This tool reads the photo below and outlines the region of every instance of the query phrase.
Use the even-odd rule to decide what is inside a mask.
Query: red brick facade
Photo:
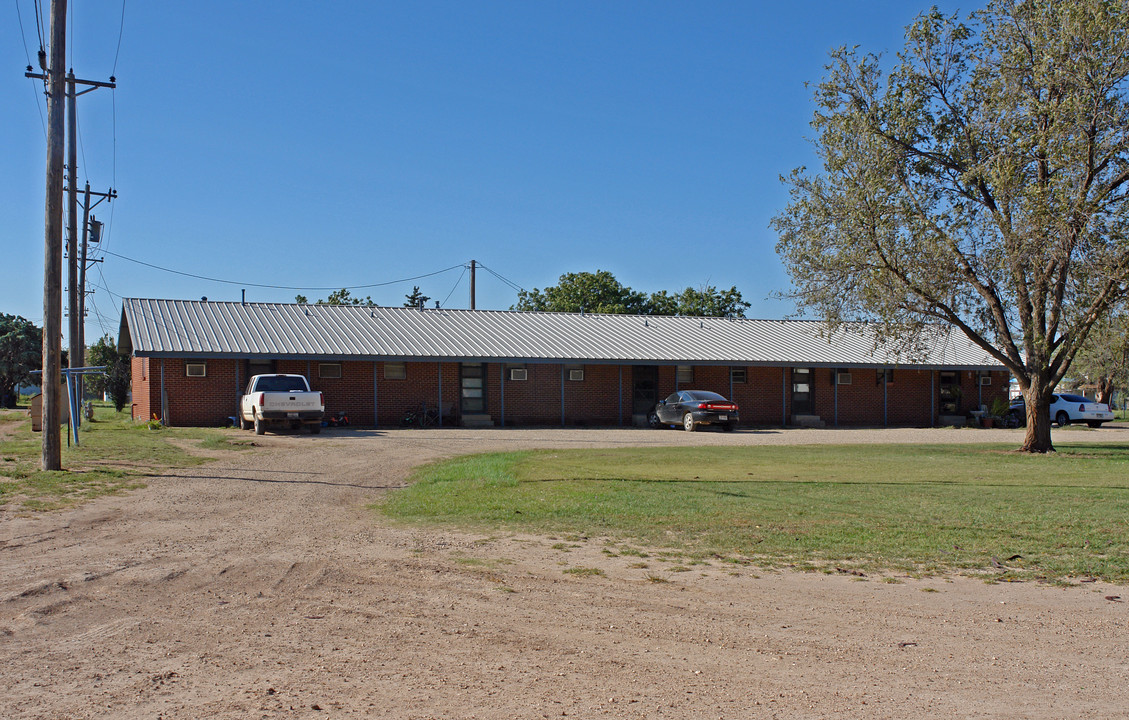
[[[633,423],[634,367],[625,365],[566,365],[546,363],[511,365],[484,363],[485,410],[496,426],[625,426]],[[274,372],[302,374],[309,378],[313,389],[323,391],[327,415],[345,412],[355,426],[397,426],[406,413],[424,406],[445,409],[445,422],[458,422],[460,410],[460,365],[455,362],[423,362],[341,361],[339,377],[322,377],[336,374],[336,367],[323,369],[317,361],[279,360],[274,365]],[[159,417],[171,426],[219,426],[237,413],[238,401],[252,369],[245,359],[136,358],[132,359],[133,417],[139,421]],[[941,372],[932,370],[894,369],[888,379],[876,368],[850,368],[850,384],[836,383],[832,368],[812,368],[813,412],[828,426],[934,425],[941,414]],[[676,366],[657,367],[656,399],[661,399],[678,389],[692,388],[715,391],[738,402],[743,426],[778,426],[792,424],[790,367],[745,367],[744,380],[733,377],[729,366],[694,366],[691,380],[678,385]],[[989,384],[981,385],[979,372],[964,370],[947,377],[959,383],[957,416],[987,404],[997,397],[1007,398],[1008,374],[1003,370],[986,374]],[[203,377],[189,377],[186,368],[188,362],[205,363]],[[510,379],[510,369],[525,369],[526,380]],[[569,379],[572,370],[583,370],[583,380]]]

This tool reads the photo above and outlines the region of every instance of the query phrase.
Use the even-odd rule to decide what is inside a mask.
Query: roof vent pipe
[[[417,307],[420,312],[424,311],[425,307],[424,303],[425,301],[421,298],[418,302]]]
[[[246,292],[245,288],[241,290],[241,304],[244,305],[246,304]]]

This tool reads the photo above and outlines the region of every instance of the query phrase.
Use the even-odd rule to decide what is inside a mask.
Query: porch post
[[[443,403],[442,382],[442,362],[437,360],[438,380],[438,402],[437,406],[438,410],[438,426],[442,427],[443,422],[442,407]]]
[[[782,366],[782,427],[787,427],[787,368]]]
[[[619,364],[618,371],[618,424],[621,428],[623,424],[623,396],[622,392],[623,388],[623,366]]]
[[[500,427],[505,427],[505,363],[499,363],[500,371]],[[482,375],[486,375],[484,371]]]
[[[565,418],[565,366],[562,362],[560,365],[560,395],[561,417],[561,426],[564,427],[566,423]]]
[[[373,365],[373,425],[375,429],[379,424],[378,403],[378,370],[379,362],[374,360]]]

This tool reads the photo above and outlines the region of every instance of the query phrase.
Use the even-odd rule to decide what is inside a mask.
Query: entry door
[[[460,384],[461,414],[466,415],[484,414],[487,412],[485,379],[485,366],[481,363],[463,363],[460,367]]]
[[[962,392],[960,386],[959,372],[954,371],[943,371],[939,373],[940,415],[955,415],[960,414]]]
[[[632,377],[632,415],[646,417],[657,403],[658,366],[634,366]]]
[[[812,384],[813,374],[811,368],[792,368],[792,415],[807,415],[814,414],[814,396]]]

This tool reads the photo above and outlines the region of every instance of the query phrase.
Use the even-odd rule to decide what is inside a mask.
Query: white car
[[[1070,394],[1053,394],[1049,414],[1051,419],[1062,428],[1073,422],[1085,422],[1090,428],[1099,428],[1103,423],[1114,420],[1114,415],[1107,404],[1098,403],[1083,396]],[[1023,399],[1013,402],[1009,410],[1009,414],[1016,419],[1018,425],[1024,425],[1026,420],[1026,411]]]

